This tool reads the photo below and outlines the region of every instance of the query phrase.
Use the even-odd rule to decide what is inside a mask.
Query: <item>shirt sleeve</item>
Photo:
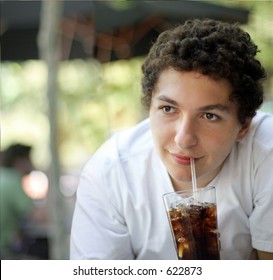
[[[255,249],[267,252],[273,252],[273,176],[272,172],[273,162],[273,149],[266,156],[256,171],[254,181],[254,191],[253,195],[254,203],[254,208],[252,213],[249,219],[250,225],[250,229],[252,237],[252,245]]]
[[[107,174],[100,174],[97,167],[93,160],[92,164],[87,165],[81,176],[79,186],[77,192],[77,199],[72,223],[70,247],[70,259],[118,259],[134,259],[134,255],[131,248],[130,240],[126,224],[119,215],[115,203],[115,199],[111,190],[112,188],[110,184],[119,184],[115,180],[108,178]],[[119,176],[115,176],[117,181]]]

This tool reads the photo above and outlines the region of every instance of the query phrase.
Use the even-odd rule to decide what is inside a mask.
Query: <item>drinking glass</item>
[[[163,198],[176,250],[178,259],[183,260],[216,260],[220,259],[219,246],[220,248],[217,218],[216,193],[215,187],[207,187],[205,188],[199,188],[195,190],[191,189],[174,192],[163,195]]]

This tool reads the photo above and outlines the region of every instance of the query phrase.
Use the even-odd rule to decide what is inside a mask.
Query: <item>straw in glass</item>
[[[194,204],[197,204],[196,197],[197,185],[196,178],[196,174],[195,167],[194,158],[190,158],[191,168],[192,185],[193,193],[194,200]]]

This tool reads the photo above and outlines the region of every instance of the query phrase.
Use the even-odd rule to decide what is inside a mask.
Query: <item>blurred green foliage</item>
[[[139,121],[142,117],[142,111],[140,101],[140,73],[142,58],[136,58],[129,61],[119,61],[101,65],[96,60],[78,60],[62,62],[59,67],[57,100],[58,104],[58,143],[62,168],[75,168],[92,153],[116,130],[131,126]],[[49,161],[48,143],[49,133],[48,113],[46,91],[46,67],[42,61],[26,61],[21,63],[12,62],[8,63],[2,63],[1,67],[2,119],[2,136],[1,146],[5,147],[12,142],[17,141],[32,144],[34,148],[33,161],[41,168],[46,168]]]

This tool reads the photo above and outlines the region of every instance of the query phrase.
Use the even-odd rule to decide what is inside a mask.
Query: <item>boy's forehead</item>
[[[212,86],[219,87],[219,85],[222,89],[226,88],[224,89],[229,92],[228,96],[230,97],[232,93],[233,89],[231,82],[228,79],[224,78],[217,78],[211,75],[203,74],[201,72],[194,70],[190,71],[178,70],[170,67],[161,71],[159,75],[155,84],[153,92],[159,91],[159,87],[170,86],[174,86],[174,87],[179,84],[187,82],[187,83],[191,82],[193,86],[197,85],[199,81],[205,82],[207,84]]]
[[[231,99],[232,90],[231,85],[226,79],[215,79],[194,71],[177,71],[173,69],[169,69],[162,72],[156,84],[152,95],[152,99],[157,102],[164,101],[175,106],[183,106],[183,104],[187,104],[188,100],[195,96],[199,98],[195,101],[201,105],[199,107],[209,107],[213,106],[215,109],[223,111],[228,111],[230,107],[238,107],[236,101]]]

